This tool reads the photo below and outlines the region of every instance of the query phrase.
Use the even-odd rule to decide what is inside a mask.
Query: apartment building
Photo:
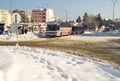
[[[4,9],[0,9],[0,22],[5,23],[5,27],[10,26],[11,22],[11,14],[9,10]]]
[[[46,8],[42,8],[38,9],[33,9],[32,12],[32,22],[37,23],[44,23],[49,21],[53,21],[54,19],[54,14],[52,9]]]

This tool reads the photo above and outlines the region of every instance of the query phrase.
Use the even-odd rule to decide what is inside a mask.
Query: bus
[[[85,32],[85,28],[82,26],[72,26],[72,34],[83,34]]]
[[[54,21],[52,22],[48,22],[47,25],[46,32],[46,36],[52,37],[65,36],[66,34],[66,36],[71,34],[72,32],[72,27],[68,26],[61,26],[61,23]]]

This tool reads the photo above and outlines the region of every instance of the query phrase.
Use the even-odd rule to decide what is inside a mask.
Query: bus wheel
[[[60,33],[60,38],[62,35],[62,33]]]
[[[71,35],[70,31],[69,33],[68,31],[68,35]]]

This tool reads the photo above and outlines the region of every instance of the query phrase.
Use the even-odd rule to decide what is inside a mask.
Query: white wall
[[[0,22],[4,21],[3,22],[5,23],[5,27],[10,26],[11,22],[11,15],[9,11],[10,10],[0,9]]]
[[[52,9],[47,8],[46,15],[46,22],[50,21],[54,21],[55,19],[54,13]]]
[[[3,9],[0,9],[0,22],[4,21],[3,20]]]

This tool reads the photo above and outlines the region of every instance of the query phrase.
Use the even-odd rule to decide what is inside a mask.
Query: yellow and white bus
[[[62,36],[66,35],[70,35],[72,32],[72,27],[64,26],[60,26],[62,25],[58,22],[52,21],[54,22],[48,22],[47,25],[46,32],[46,36],[53,37]]]

